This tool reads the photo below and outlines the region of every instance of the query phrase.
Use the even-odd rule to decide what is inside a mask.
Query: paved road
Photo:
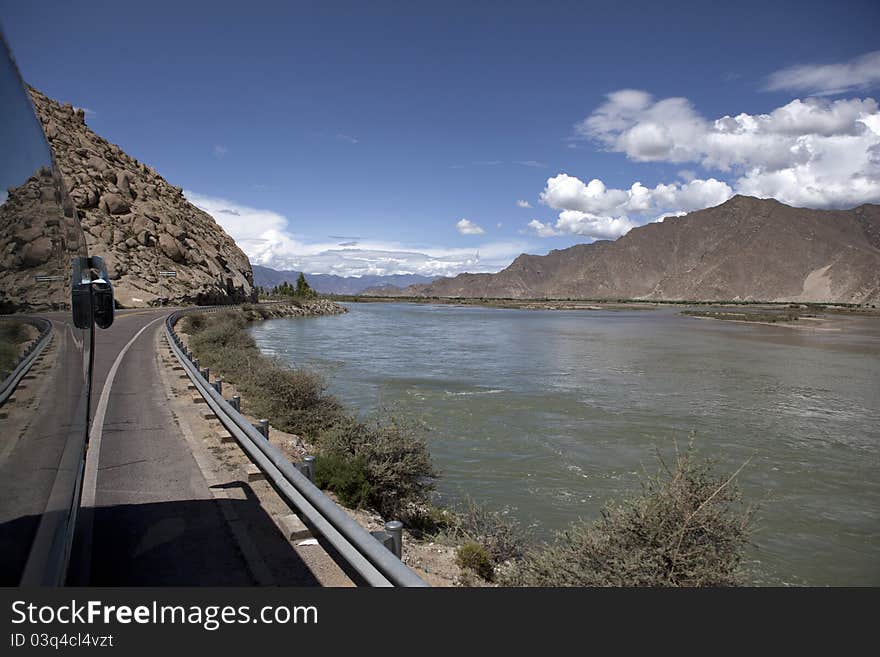
[[[181,436],[166,402],[165,393],[159,377],[155,340],[167,310],[120,311],[111,329],[96,332],[92,413],[96,423],[100,419],[102,393],[120,351],[130,346],[119,362],[106,399],[99,449],[88,461],[82,500],[87,504],[94,499],[94,514],[82,513],[85,528],[76,562],[87,565],[88,583],[92,585],[206,585],[229,586],[254,584],[249,568],[185,440]]]

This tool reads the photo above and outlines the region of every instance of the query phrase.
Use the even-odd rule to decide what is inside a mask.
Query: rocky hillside
[[[67,104],[62,105],[31,88],[32,99],[59,168],[81,218],[90,254],[104,257],[119,303],[125,307],[147,306],[164,296],[174,303],[224,303],[249,300],[253,293],[253,276],[249,260],[211,216],[192,205],[184,198],[181,188],[171,185],[153,169],[123,152],[118,146],[108,142],[86,126],[83,112]],[[158,271],[176,270],[177,278],[162,278]]]
[[[865,205],[846,211],[792,208],[776,201],[736,196],[721,205],[637,228],[615,241],[600,241],[551,252],[545,256],[522,255],[498,274],[465,274],[406,289],[403,294],[417,296],[527,298],[801,301],[864,303],[880,301],[880,205]]]

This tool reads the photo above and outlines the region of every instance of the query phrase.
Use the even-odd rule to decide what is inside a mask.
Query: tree
[[[317,296],[314,290],[308,284],[302,271],[297,279],[295,296],[302,298],[313,298]]]

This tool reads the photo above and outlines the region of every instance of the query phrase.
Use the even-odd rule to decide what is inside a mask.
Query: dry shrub
[[[509,509],[494,510],[480,504],[468,497],[453,510],[452,519],[448,526],[444,529],[442,539],[457,543],[462,541],[476,543],[484,549],[493,567],[522,558],[525,554],[528,537],[527,533],[517,521],[510,514]]]
[[[236,384],[243,398],[243,410],[255,416],[268,418],[273,425],[285,431],[313,438],[345,417],[342,403],[327,391],[327,384],[320,375],[304,369],[292,369],[277,361],[262,356],[254,340],[246,330],[248,319],[241,310],[229,310],[211,314],[195,313],[184,317],[182,327],[190,336],[189,345],[200,361],[200,365],[211,368],[214,373]]]
[[[746,507],[734,480],[739,471],[726,478],[716,475],[712,461],[695,459],[692,443],[684,453],[676,452],[676,462],[671,470],[661,459],[661,471],[644,482],[641,494],[620,504],[609,504],[596,523],[578,522],[558,535],[552,545],[533,551],[504,573],[504,584],[519,586],[590,586],[659,587],[734,586],[741,582],[740,564],[751,533],[752,509]]]
[[[491,581],[494,576],[494,567],[487,552],[483,546],[478,543],[473,541],[469,541],[460,546],[456,551],[455,563],[462,569],[471,571],[486,581]]]
[[[272,423],[283,430],[313,439],[323,432],[344,420],[345,412],[342,404],[334,395],[327,393],[327,385],[323,377],[311,371],[302,369],[288,369],[261,356],[256,367],[249,370],[241,377],[239,388],[245,401],[245,410],[256,416],[269,418]]]

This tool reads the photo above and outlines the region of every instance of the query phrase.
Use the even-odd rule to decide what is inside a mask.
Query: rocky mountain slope
[[[224,303],[249,300],[253,293],[253,276],[249,260],[211,216],[189,203],[179,187],[172,186],[154,170],[123,152],[118,146],[108,142],[86,126],[83,112],[67,104],[62,105],[31,88],[32,99],[59,168],[80,216],[90,254],[104,257],[119,303],[125,307],[146,306],[165,296],[173,303]],[[159,271],[177,271],[177,278],[159,277]]]
[[[369,288],[390,286],[394,289],[402,289],[410,285],[431,283],[435,278],[412,274],[389,275],[385,276],[376,275],[352,276],[346,277],[328,274],[306,274],[306,280],[313,289],[322,294],[361,294]],[[295,284],[300,272],[291,270],[278,270],[258,265],[253,265],[254,279],[255,285],[270,288],[285,282]]]
[[[736,196],[721,205],[636,228],[616,241],[600,241],[551,252],[544,256],[522,255],[498,274],[462,274],[453,278],[442,278],[429,285],[413,286],[401,293],[416,296],[530,298],[799,301],[864,303],[880,301],[880,205],[865,205],[849,210],[814,210],[789,207],[776,201]]]

